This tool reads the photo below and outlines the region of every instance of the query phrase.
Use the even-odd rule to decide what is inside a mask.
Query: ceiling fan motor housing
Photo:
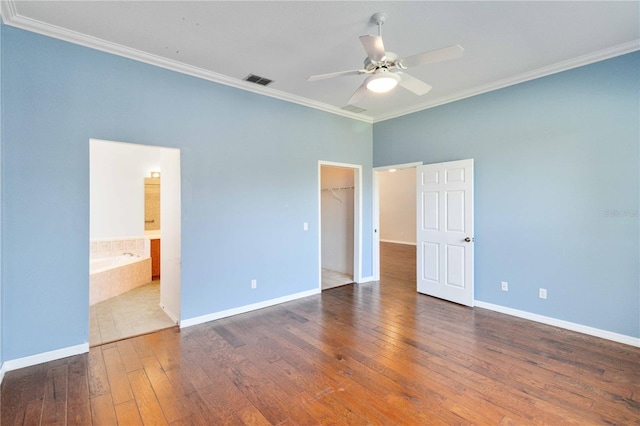
[[[373,62],[369,57],[365,58],[364,63],[364,69],[370,72],[374,72],[378,69],[384,68],[388,70],[392,70],[398,66],[397,55],[392,52],[385,52],[385,56],[383,60],[378,62]]]

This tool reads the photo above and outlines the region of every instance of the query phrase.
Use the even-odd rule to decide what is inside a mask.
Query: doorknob
[[[467,237],[463,240],[466,242],[470,242],[473,240],[469,237]]]

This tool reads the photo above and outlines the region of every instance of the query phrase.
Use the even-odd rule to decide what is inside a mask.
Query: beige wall
[[[378,172],[379,196],[380,237],[381,241],[386,241],[416,244],[416,171],[414,167],[393,172],[386,171]]]

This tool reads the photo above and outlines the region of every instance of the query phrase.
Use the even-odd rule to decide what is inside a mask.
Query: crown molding
[[[560,62],[528,72],[455,93],[451,95],[432,100],[426,103],[389,114],[375,119],[373,123],[376,123],[432,108],[467,98],[525,82],[572,69],[640,50],[640,38],[636,40],[564,61]]]
[[[332,105],[233,78],[217,73],[114,43],[22,16],[17,13],[14,0],[1,0],[0,11],[3,21],[7,25],[127,58],[235,88],[308,107],[341,116],[369,123],[377,123],[439,106],[564,71],[640,50],[640,39],[557,63],[528,72],[496,81],[452,94],[452,95],[430,100],[424,103],[375,118],[367,115],[353,113]]]
[[[0,11],[3,22],[7,25],[101,51],[141,62],[242,90],[301,105],[345,117],[373,124],[373,118],[366,115],[353,113],[334,106],[285,92],[251,83],[180,62],[162,57],[98,38],[22,16],[17,13],[14,0],[2,0],[0,4]]]

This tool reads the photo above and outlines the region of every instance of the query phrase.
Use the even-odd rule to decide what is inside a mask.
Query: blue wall
[[[182,180],[182,320],[318,288],[318,159],[363,165],[364,188],[363,249],[363,276],[371,275],[371,201],[372,125],[251,93],[9,27],[2,26],[3,125],[2,156],[3,257],[2,282],[4,360],[14,359],[88,342],[89,138],[180,148]],[[250,290],[250,279],[258,279],[258,289]],[[303,221],[310,224],[309,232],[303,232]]]
[[[639,204],[640,182],[640,53],[634,53],[380,123],[374,125],[374,167],[418,161],[432,163],[475,158],[475,296],[477,300],[573,322],[640,338]],[[548,290],[548,300],[537,298],[540,286]],[[500,291],[500,281],[509,281],[509,292]]]
[[[476,174],[476,299],[640,338],[640,228],[637,214],[640,196],[639,52],[373,125],[367,124],[194,78],[2,25],[0,75],[2,98],[0,147],[1,175],[0,362],[85,343],[88,338],[89,143],[92,138],[180,148],[182,175],[182,320],[317,288],[318,230],[317,161],[324,160],[363,165],[363,276],[371,275],[371,166],[421,161],[429,163],[474,157]],[[537,298],[537,288],[547,287],[550,296],[545,302]],[[510,292],[501,292],[499,281],[509,281]],[[253,277],[260,283],[255,291],[248,288]],[[310,222],[310,231],[302,231],[302,222]]]

